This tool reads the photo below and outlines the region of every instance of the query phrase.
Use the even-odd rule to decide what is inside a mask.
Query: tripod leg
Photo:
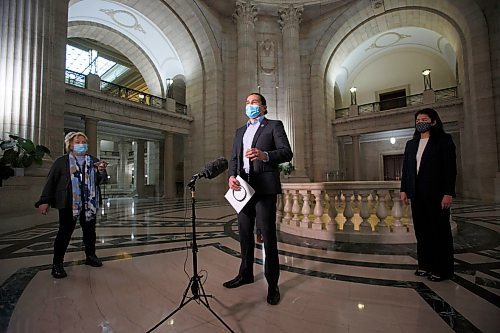
[[[210,307],[208,301],[208,297],[214,297],[211,295],[206,295],[198,273],[197,260],[197,255],[198,249],[196,241],[196,225],[195,221],[196,217],[195,212],[195,187],[194,185],[197,178],[193,178],[188,186],[191,188],[192,198],[192,233],[193,239],[191,247],[192,247],[193,259],[193,270],[194,276],[190,280],[189,284],[184,292],[182,301],[178,308],[176,309],[146,333],[150,333],[190,302],[194,300],[198,300],[232,333],[234,332]],[[193,295],[194,296],[188,297],[188,295],[190,289]],[[187,297],[189,299],[185,301]],[[201,297],[200,294],[200,289],[201,291]]]
[[[202,303],[221,323],[230,331],[228,332],[234,333],[234,332],[223,320],[223,319],[216,314],[209,305],[208,298],[213,298],[213,296],[211,295],[206,295],[205,291],[202,284],[200,282],[199,284],[199,290],[201,290],[200,297],[199,295],[200,303]]]
[[[180,310],[191,301],[195,298],[191,297],[188,297],[187,295],[193,283],[193,279],[190,279],[190,281],[188,285],[183,294],[183,297],[179,306],[173,311],[164,318],[153,327],[145,333],[149,333],[152,332],[167,320]],[[190,298],[186,301],[184,301],[188,298]]]

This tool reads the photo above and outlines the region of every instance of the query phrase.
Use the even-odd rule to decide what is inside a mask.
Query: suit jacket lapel
[[[260,135],[264,129],[267,124],[268,124],[268,120],[265,118],[264,118],[258,129],[255,134],[252,143],[252,147],[255,147],[256,145],[256,143]]]
[[[239,175],[241,169],[243,168],[243,138],[246,128],[246,126],[244,126],[240,128],[237,133],[237,139],[236,137],[237,142],[238,158],[237,157],[238,165],[238,169],[237,171]]]

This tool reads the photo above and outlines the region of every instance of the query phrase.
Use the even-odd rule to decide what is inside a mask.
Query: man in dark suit
[[[276,230],[276,210],[277,194],[281,193],[281,187],[278,164],[291,161],[293,154],[282,122],[278,120],[269,120],[264,117],[267,112],[266,100],[260,93],[252,93],[246,99],[246,113],[249,119],[243,127],[237,129],[228,168],[229,177],[228,184],[230,189],[240,190],[240,184],[236,177],[238,175],[247,181],[255,189],[255,194],[238,215],[238,223],[241,252],[241,262],[238,275],[233,279],[222,284],[227,288],[235,288],[254,282],[253,266],[255,241],[253,230],[256,221],[262,235],[266,255],[264,269],[268,287],[267,302],[272,305],[279,304],[280,296],[278,285],[279,273],[279,263]]]
[[[401,184],[400,199],[405,202],[411,198],[412,217],[417,241],[417,250],[418,268],[414,273],[418,276],[425,276],[430,280],[436,282],[452,278],[454,272],[453,263],[453,241],[450,223],[450,208],[455,192],[455,184],[457,172],[455,146],[450,135],[444,132],[442,121],[435,110],[427,108],[419,111],[415,114],[415,131],[413,139],[407,142],[405,150]]]

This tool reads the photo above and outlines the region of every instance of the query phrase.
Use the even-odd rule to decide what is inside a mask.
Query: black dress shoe
[[[93,255],[94,256],[87,256],[85,261],[85,265],[88,265],[94,267],[99,267],[103,266],[103,265],[101,261],[97,256]]]
[[[67,273],[65,272],[63,264],[62,263],[60,264],[54,264],[52,267],[52,271],[51,273],[53,277],[59,279],[67,277]]]
[[[430,276],[431,274],[431,272],[423,270],[421,270],[417,269],[414,274],[417,276],[422,277],[426,276]]]
[[[446,276],[441,276],[433,274],[432,273],[429,277],[428,275],[428,280],[431,281],[435,282],[439,282],[450,279],[452,277]]]
[[[271,305],[276,305],[279,303],[280,299],[280,294],[279,289],[276,285],[275,287],[270,287],[268,288],[267,303]]]
[[[223,286],[230,289],[239,287],[243,285],[252,283],[254,282],[254,278],[253,277],[249,278],[243,278],[240,274],[233,279],[223,283]]]

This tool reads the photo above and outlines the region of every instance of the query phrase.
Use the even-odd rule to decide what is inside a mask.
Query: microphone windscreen
[[[228,166],[228,161],[224,158],[222,157],[208,163],[207,164],[204,169],[201,173],[205,178],[210,179],[217,177],[220,174],[226,170],[227,170]]]

